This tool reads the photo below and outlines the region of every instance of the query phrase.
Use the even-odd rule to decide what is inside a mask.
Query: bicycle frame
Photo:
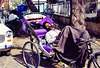
[[[93,64],[95,68],[99,67],[100,68],[100,66],[98,62],[97,61],[97,56],[99,56],[100,54],[100,52],[98,52],[94,53],[92,48],[90,44],[91,49],[90,47],[91,50],[89,51],[91,51],[90,56],[91,56],[89,60],[90,63],[90,61],[94,63]],[[93,42],[91,43],[96,43],[94,44],[99,45],[97,43]]]
[[[88,46],[89,61],[88,61],[88,65],[87,66],[88,68],[91,68],[91,65],[93,63],[93,64],[95,68],[100,68],[100,65],[99,66],[100,62],[99,63],[97,61],[98,58],[97,57],[99,57],[99,59],[100,59],[99,55],[100,56],[100,51],[95,53],[95,54],[91,45],[92,45],[92,43],[94,43],[93,45],[95,44],[98,45],[97,43],[95,43],[95,40],[98,40],[95,38],[94,39],[89,39],[89,40],[82,39],[81,45],[82,43],[86,43]],[[78,39],[81,40],[81,39]],[[100,41],[100,40],[99,40]],[[99,61],[100,61],[100,60]]]

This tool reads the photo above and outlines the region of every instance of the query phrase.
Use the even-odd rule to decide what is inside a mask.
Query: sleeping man
[[[44,22],[43,25],[44,28],[48,31],[45,36],[46,41],[49,43],[53,43],[54,42],[61,31],[57,28],[53,26],[50,24],[48,23],[50,22]]]
[[[45,38],[48,43],[52,43],[52,48],[54,49],[55,53],[54,58],[56,58],[58,60],[62,61],[67,64],[70,64],[70,62],[76,61],[77,68],[81,68],[83,67],[88,56],[88,48],[86,44],[83,44],[78,46],[77,43],[79,43],[79,41],[75,39],[79,38],[88,39],[89,39],[90,36],[89,35],[88,31],[84,30],[86,29],[82,29],[74,25],[72,26],[65,26],[62,30],[62,31],[55,29],[52,28],[51,25],[46,22],[43,24],[45,25],[44,29],[45,27],[48,31]],[[83,24],[82,27],[83,28]]]

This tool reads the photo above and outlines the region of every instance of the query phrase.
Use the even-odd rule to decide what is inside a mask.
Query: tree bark
[[[74,26],[80,29],[85,29],[86,28],[85,25],[85,19],[84,21],[85,17],[85,8],[84,3],[85,5],[85,0],[71,0],[71,26]]]
[[[26,0],[28,6],[31,10],[33,12],[38,12],[38,10],[33,3],[32,0]]]

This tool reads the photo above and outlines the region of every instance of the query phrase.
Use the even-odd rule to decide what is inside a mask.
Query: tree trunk
[[[85,19],[84,21],[85,17],[85,10],[84,3],[85,5],[85,0],[71,0],[71,26],[74,26],[81,29],[85,29]]]
[[[38,12],[38,10],[33,3],[32,0],[26,0],[28,6],[31,10],[33,12]]]

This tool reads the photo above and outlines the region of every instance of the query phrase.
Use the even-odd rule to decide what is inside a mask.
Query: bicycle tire
[[[95,53],[89,60],[88,63],[87,68],[100,68],[100,52]],[[95,57],[95,58],[94,59],[94,57]]]
[[[27,67],[28,68],[35,68],[33,67],[37,68],[38,68],[38,67],[40,64],[40,54],[38,49],[34,43],[30,41],[29,41],[25,43],[23,47],[23,51],[22,55],[23,53],[23,58],[25,63]],[[29,45],[28,46],[28,44],[29,44]]]

